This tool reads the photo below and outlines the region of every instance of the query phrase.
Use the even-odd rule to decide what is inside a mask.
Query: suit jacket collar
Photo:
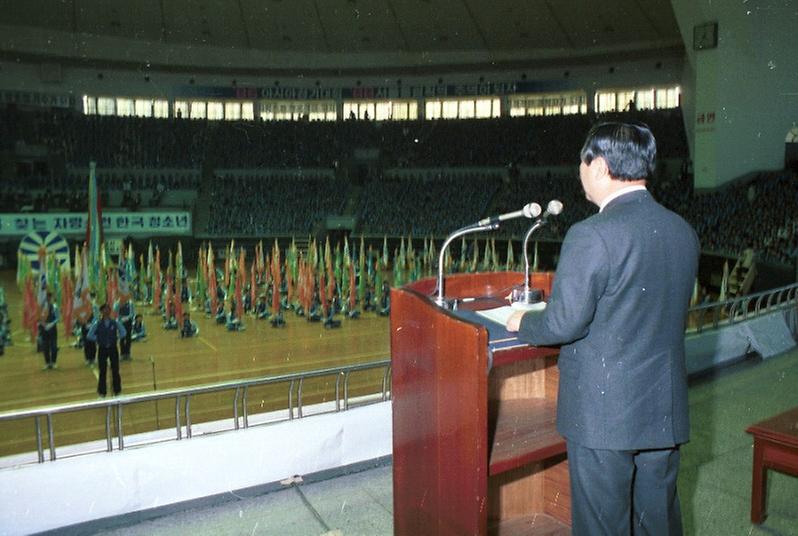
[[[645,189],[633,190],[625,193],[613,199],[608,203],[606,204],[601,212],[605,212],[617,206],[635,201],[652,199],[649,191]]]

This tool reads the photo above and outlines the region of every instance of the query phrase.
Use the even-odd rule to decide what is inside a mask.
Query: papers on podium
[[[546,306],[546,302],[540,302],[532,304],[516,303],[496,308],[476,311],[477,314],[487,319],[505,326],[507,321],[512,314],[518,311],[540,311],[544,310]]]

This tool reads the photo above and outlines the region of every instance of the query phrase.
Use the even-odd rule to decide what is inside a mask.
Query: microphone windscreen
[[[536,218],[542,213],[542,209],[540,205],[536,203],[531,203],[524,206],[522,210],[525,217],[530,218]]]
[[[547,206],[547,212],[552,215],[557,215],[561,213],[563,209],[563,203],[558,200],[551,200]]]

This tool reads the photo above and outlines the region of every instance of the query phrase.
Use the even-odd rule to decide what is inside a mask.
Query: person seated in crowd
[[[382,298],[380,302],[379,307],[378,314],[381,316],[389,316],[390,312],[390,288],[387,282],[383,282],[382,287]]]
[[[11,338],[10,319],[8,315],[7,305],[4,300],[0,305],[0,355],[4,355],[4,347],[11,344]]]
[[[146,337],[146,329],[144,324],[142,314],[136,314],[134,320],[132,327],[132,334],[131,338],[133,342],[138,342],[144,340]]]
[[[319,295],[318,289],[314,289],[313,296],[307,316],[307,320],[311,322],[317,322],[321,320],[322,316],[322,312],[321,303]]]
[[[167,330],[173,330],[178,329],[178,323],[176,319],[175,314],[174,304],[170,302],[166,306],[164,316],[165,321],[162,327]]]
[[[352,319],[359,319],[361,315],[361,312],[357,306],[351,306],[351,304],[349,310],[346,314],[347,318]]]
[[[244,313],[249,313],[252,309],[252,303],[251,294],[249,290],[249,285],[247,285],[244,290],[243,302],[244,306]]]
[[[198,335],[199,331],[197,324],[191,321],[190,317],[190,313],[186,312],[183,315],[182,325],[180,330],[180,334],[181,338],[188,338],[193,337]]]
[[[364,312],[369,311],[375,310],[373,294],[374,294],[372,285],[368,284],[366,286],[362,307]]]
[[[339,294],[335,293],[329,303],[330,313],[332,315],[342,312],[343,308],[343,305]]]
[[[221,278],[217,273],[217,283],[218,285],[216,293],[217,297],[217,301],[220,303],[224,302],[226,299],[226,293],[220,280]]]
[[[267,319],[270,315],[269,309],[265,294],[261,294],[258,301],[255,312],[257,319]]]
[[[286,323],[281,309],[276,315],[272,315],[270,322],[273,327],[284,327]]]
[[[140,291],[140,296],[142,301],[147,304],[151,304],[153,297],[153,290],[151,282],[142,278],[139,285]]]
[[[217,324],[225,324],[227,320],[227,316],[225,312],[225,307],[223,301],[219,301],[215,314],[215,319]]]
[[[231,300],[230,305],[229,312],[227,318],[226,327],[228,331],[241,331],[245,329],[245,327],[242,323],[240,317],[239,319],[236,313],[236,304],[235,300]]]
[[[188,303],[190,298],[189,289],[188,285],[184,282],[183,281],[181,292],[181,302],[186,303]]]
[[[79,349],[84,347],[85,338],[85,334],[83,333],[82,328],[84,322],[80,319],[76,319],[73,327],[72,334],[75,338],[74,342],[72,343],[72,347]]]
[[[334,300],[329,302],[328,308],[328,313],[325,319],[323,324],[326,329],[330,329],[339,328],[341,325],[341,321],[334,318],[335,312],[335,307]]]

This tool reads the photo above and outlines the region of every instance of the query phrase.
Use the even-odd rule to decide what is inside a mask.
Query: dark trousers
[[[591,449],[567,442],[572,508],[572,535],[608,536],[645,535],[678,536],[682,534],[681,512],[676,486],[680,456],[678,448],[632,451],[620,451]]]
[[[107,359],[110,359],[112,375],[113,391],[115,395],[121,393],[121,378],[119,370],[119,354],[116,345],[109,347],[99,347],[98,356],[99,374],[97,391],[100,396],[105,396],[107,391],[106,379],[107,363]]]
[[[50,330],[45,330],[40,328],[42,340],[45,363],[48,365],[55,365],[58,351],[57,342],[57,328],[54,327]]]
[[[96,342],[90,341],[86,338],[84,341],[84,356],[85,360],[92,363],[95,361],[97,353],[97,346]]]
[[[126,359],[130,357],[130,351],[132,339],[132,321],[124,321],[123,325],[126,331],[126,336],[120,340],[120,353],[122,357]]]

